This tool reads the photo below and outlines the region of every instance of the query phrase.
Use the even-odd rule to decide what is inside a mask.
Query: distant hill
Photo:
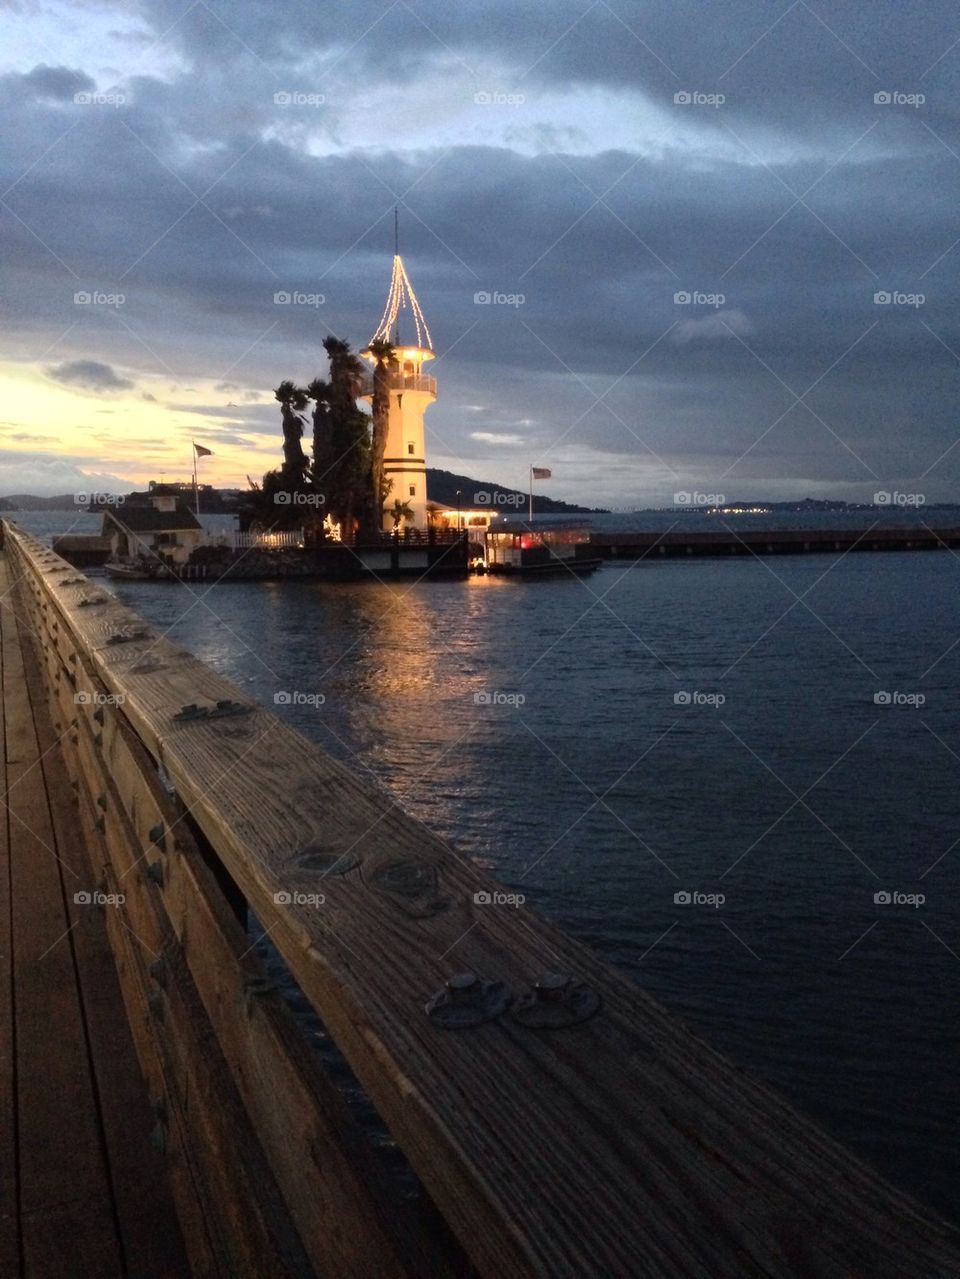
[[[27,494],[20,494],[0,496],[0,510],[11,511],[64,510],[77,510],[74,493],[47,497],[43,497]]]
[[[489,481],[482,481],[436,468],[426,468],[428,502],[456,508],[458,489],[460,493],[460,504],[465,509],[489,506],[502,514],[527,510],[528,494],[522,491]],[[533,507],[535,514],[594,513],[609,513],[601,508],[589,508],[572,504],[535,493]]]
[[[0,495],[0,511],[15,512],[42,511],[91,511],[98,514],[110,503],[100,499],[91,505],[77,504],[75,493],[45,497],[28,494]],[[240,491],[232,489],[218,489],[203,484],[200,488],[201,508],[204,514],[229,514],[235,512],[241,495]],[[193,507],[193,487],[189,485],[156,486],[153,494],[147,491],[132,492],[121,495],[125,503],[140,504],[147,503],[152,495],[173,494]]]
[[[873,504],[849,503],[843,500],[823,499],[807,498],[789,501],[731,500],[724,504],[740,506],[747,508],[761,506],[773,511],[798,512],[814,512],[818,511],[833,512],[848,510],[866,510],[873,509]]]

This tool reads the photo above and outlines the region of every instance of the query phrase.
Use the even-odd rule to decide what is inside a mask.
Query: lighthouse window
[[[414,443],[408,442],[407,448],[408,450],[408,454],[413,455],[414,453]]]
[[[416,485],[409,485],[409,497],[416,497]]]

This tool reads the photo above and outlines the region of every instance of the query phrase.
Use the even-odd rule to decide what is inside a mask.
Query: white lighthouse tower
[[[407,523],[422,529],[427,527],[427,505],[424,418],[425,410],[436,400],[436,379],[423,373],[424,363],[435,358],[430,333],[399,253],[395,251],[390,288],[382,318],[369,343],[385,340],[394,346],[395,358],[389,366],[389,414],[383,473],[392,483],[385,502],[384,529],[393,528],[389,510],[397,500],[409,506],[414,515]],[[368,346],[359,354],[376,365],[376,360]],[[401,312],[409,312],[401,334]],[[361,397],[372,401],[372,391]]]

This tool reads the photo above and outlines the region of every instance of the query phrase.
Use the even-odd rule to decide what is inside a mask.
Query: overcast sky
[[[435,340],[439,398],[426,417],[428,463],[522,488],[530,463],[552,468],[551,495],[616,507],[663,505],[690,488],[737,497],[835,496],[867,501],[880,489],[960,500],[957,273],[960,262],[960,10],[944,2],[715,2],[360,0],[336,5],[268,0],[25,1],[4,6],[0,47],[2,292],[0,492],[117,488],[189,474],[191,438],[214,450],[203,477],[239,486],[278,462],[281,433],[272,388],[285,378],[307,381],[325,369],[320,341],[332,332],[361,347],[377,325],[389,281],[394,204],[400,204],[401,250]]]

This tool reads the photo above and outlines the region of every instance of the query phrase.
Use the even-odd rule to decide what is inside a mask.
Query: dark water
[[[124,584],[117,593],[154,623],[267,704],[278,691],[324,694],[323,706],[279,706],[277,710],[326,749],[379,779],[409,810],[527,896],[528,902],[620,965],[718,1047],[786,1093],[895,1181],[956,1220],[960,947],[960,786],[960,560],[949,552],[608,565],[591,580],[515,583],[492,580],[411,585],[238,584],[191,590],[171,585]],[[725,897],[721,905],[676,902],[678,891]],[[875,893],[923,895],[921,905],[875,902]],[[925,702],[877,705],[878,691]],[[478,705],[477,694],[523,695],[522,705],[502,698]],[[676,704],[677,692],[706,694],[715,700]]]

